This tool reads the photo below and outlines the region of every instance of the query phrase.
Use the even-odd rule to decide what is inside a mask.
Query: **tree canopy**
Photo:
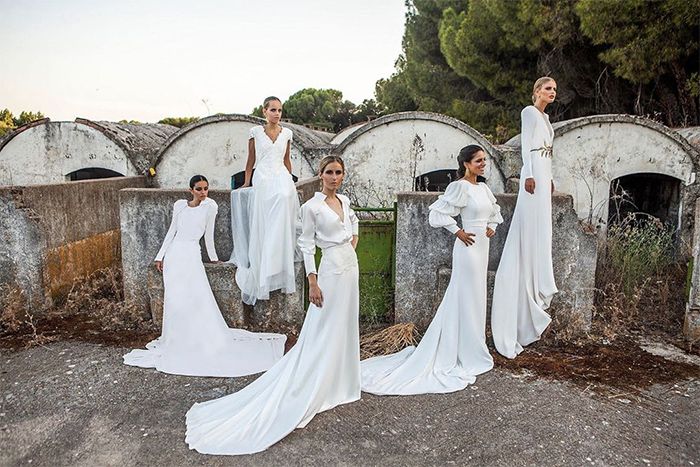
[[[697,101],[700,88],[698,77],[698,28],[700,13],[696,3],[683,0],[408,0],[402,53],[396,62],[396,72],[391,76],[376,82],[376,99],[389,111],[414,110],[437,111],[462,120],[500,142],[518,132],[518,113],[523,106],[529,104],[532,84],[538,76],[548,75],[556,79],[559,90],[558,102],[548,111],[558,120],[599,113],[631,113],[655,118],[670,126],[700,124]]]
[[[20,126],[24,125],[33,121],[45,118],[45,116],[40,112],[22,111],[18,117],[15,117],[9,109],[6,108],[0,111],[0,137]]]

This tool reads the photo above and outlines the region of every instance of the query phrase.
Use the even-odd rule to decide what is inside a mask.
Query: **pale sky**
[[[283,99],[305,87],[338,89],[355,104],[374,96],[374,85],[378,79],[390,76],[401,49],[405,11],[404,0],[288,0],[284,1],[202,0],[0,0],[0,109],[7,107],[17,115],[23,110],[40,111],[55,121],[72,120],[76,117],[116,121],[127,118],[151,123],[168,116],[205,116],[217,113],[248,113],[268,95],[276,95]]]

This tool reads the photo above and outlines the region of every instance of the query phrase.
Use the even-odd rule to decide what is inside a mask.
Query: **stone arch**
[[[158,147],[175,128],[165,125],[141,124],[137,125],[92,121],[78,118],[73,122],[52,122],[48,119],[38,120],[18,128],[0,141],[0,184],[9,185],[29,185],[66,182],[72,173],[89,168],[106,170],[127,176],[145,174],[150,166]]]
[[[173,188],[182,187],[193,174],[200,173],[206,175],[213,189],[229,189],[231,185],[231,176],[244,170],[247,159],[248,137],[250,128],[264,123],[263,119],[247,115],[235,114],[226,114],[207,117],[192,123],[169,137],[158,153],[156,160],[156,176],[159,186],[163,188]],[[291,148],[293,173],[301,179],[313,175],[310,153],[316,146],[329,142],[332,135],[314,131],[299,125],[281,123],[293,131],[294,137]]]
[[[680,217],[683,208],[690,200],[684,199],[691,195],[693,207],[695,203],[695,190],[688,190],[694,183],[699,159],[698,152],[686,140],[670,129],[656,122],[640,117],[625,115],[597,115],[566,121],[556,125],[553,155],[553,172],[557,190],[569,193],[573,196],[575,210],[580,218],[604,229],[607,223],[611,182],[635,174],[654,174],[671,177],[680,181],[681,190]],[[679,224],[682,228],[683,221],[679,219]]]
[[[459,120],[440,114],[416,111],[397,113],[381,117],[363,125],[348,134],[335,149],[344,159],[348,168],[346,189],[357,204],[370,204],[389,205],[394,201],[396,192],[413,190],[416,178],[424,174],[436,171],[456,168],[456,156],[461,148],[469,144],[481,145],[491,160],[486,175],[488,184],[494,192],[503,192],[505,180],[498,165],[499,156],[495,147],[480,133]]]

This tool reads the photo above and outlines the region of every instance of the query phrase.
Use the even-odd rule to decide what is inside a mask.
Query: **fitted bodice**
[[[274,174],[283,171],[288,171],[284,165],[284,158],[288,143],[293,139],[292,131],[287,128],[283,128],[274,142],[266,133],[263,126],[256,126],[250,129],[249,139],[253,139],[255,144],[256,170],[256,176],[263,176],[269,174]]]

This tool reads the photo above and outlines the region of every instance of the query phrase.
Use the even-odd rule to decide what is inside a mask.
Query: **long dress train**
[[[494,343],[499,353],[508,358],[513,358],[522,352],[524,346],[538,340],[551,321],[549,314],[545,311],[549,306],[554,295],[558,291],[554,279],[552,259],[552,217],[551,194],[552,173],[551,162],[554,132],[547,116],[532,105],[522,110],[521,146],[523,162],[518,196],[514,213],[495,279],[491,318]],[[531,177],[535,179],[536,187],[534,195],[524,190],[525,180]]]
[[[490,370],[493,366],[493,361],[485,342],[486,298],[489,239],[486,235],[487,226],[494,229],[502,220],[499,207],[492,193],[484,183],[475,185],[465,180],[458,180],[448,185],[445,194],[430,206],[429,222],[432,227],[444,227],[454,235],[459,229],[453,216],[461,215],[463,230],[475,234],[475,243],[468,247],[459,239],[455,240],[452,258],[452,272],[446,292],[428,329],[417,347],[409,347],[395,354],[371,358],[361,362],[363,391],[381,395],[404,395],[430,393],[446,393],[461,390],[475,381],[475,376]]]
[[[162,372],[181,375],[231,377],[257,373],[267,370],[282,357],[286,336],[279,334],[249,332],[245,330],[229,328],[223,318],[210,287],[202,261],[199,241],[203,235],[210,260],[217,260],[213,236],[214,223],[217,212],[217,204],[207,197],[198,207],[189,207],[186,200],[178,200],[174,205],[172,221],[156,260],[163,260],[164,299],[162,333],[160,337],[148,343],[145,350],[137,349],[123,356],[124,364],[147,368],[154,368]]]
[[[263,451],[280,440],[296,428],[304,428],[317,413],[360,399],[359,330],[358,320],[359,304],[357,257],[350,242],[353,234],[357,234],[357,219],[350,208],[348,199],[339,195],[343,204],[344,216],[343,220],[324,202],[325,194],[317,194],[302,207],[302,233],[299,240],[307,272],[316,272],[314,256],[316,246],[322,248],[323,254],[318,272],[318,283],[323,295],[323,304],[320,308],[310,303],[298,341],[282,359],[266,373],[238,392],[215,400],[194,404],[187,413],[186,420],[187,427],[186,440],[190,448],[206,454],[240,455]]]
[[[234,217],[249,220],[248,230],[241,225],[233,224],[234,243],[247,243],[247,261],[237,261],[236,282],[241,290],[243,302],[253,306],[258,299],[269,299],[269,292],[280,289],[285,293],[294,293],[296,289],[294,266],[296,227],[299,209],[299,201],[295,185],[291,175],[284,165],[284,154],[293,137],[292,131],[284,127],[274,143],[265,132],[263,126],[256,126],[251,129],[249,138],[254,140],[256,159],[255,171],[252,180],[252,187],[241,189],[251,191],[246,203],[240,203],[247,211],[247,215],[243,214]]]

